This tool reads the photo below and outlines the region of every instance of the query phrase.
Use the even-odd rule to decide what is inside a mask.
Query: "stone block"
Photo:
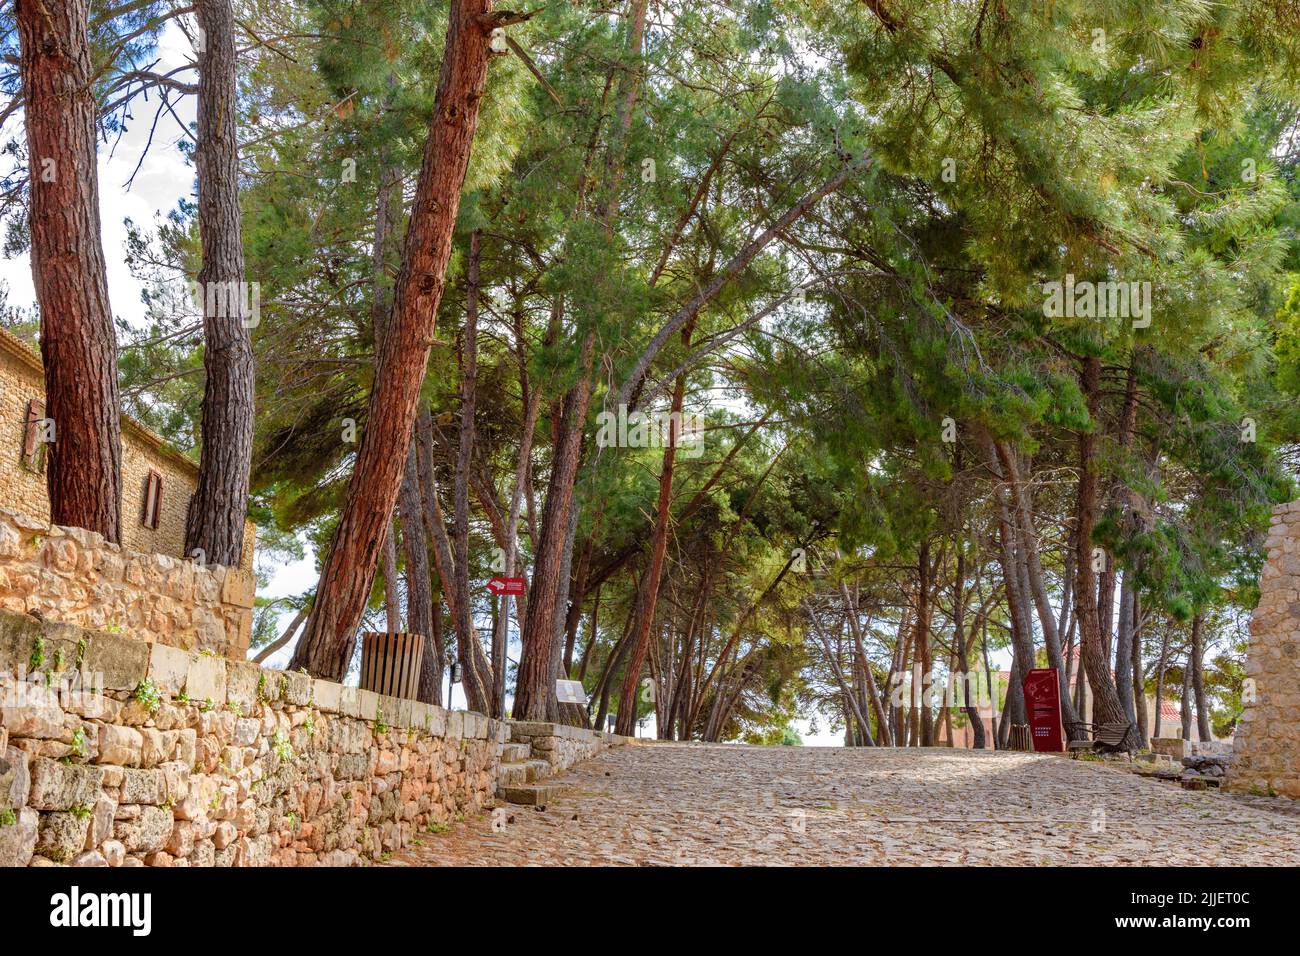
[[[381,705],[381,695],[374,692],[358,688],[357,692],[359,715],[362,719],[369,721],[377,720]],[[384,708],[385,721],[391,725],[391,710]],[[390,699],[384,698],[383,703],[387,704]]]
[[[280,674],[280,682],[282,689],[282,696],[286,703],[296,706],[306,706],[312,698],[313,680],[306,675],[300,673],[285,671]]]
[[[17,811],[15,824],[0,827],[0,867],[26,867],[34,854],[38,836],[41,816],[31,807],[25,807]]]
[[[14,747],[6,747],[0,759],[0,809],[22,807],[27,804],[31,785],[28,754],[24,750]]]
[[[426,732],[435,737],[443,737],[446,733],[448,711],[444,708],[434,705],[427,705],[428,709],[426,713],[423,728]]]
[[[128,804],[162,805],[167,799],[166,779],[162,771],[158,769],[137,769],[129,768],[124,771],[123,780],[120,790],[120,803]]]
[[[31,788],[27,803],[35,809],[43,811],[70,811],[74,806],[92,806],[102,786],[103,769],[97,766],[65,764],[43,757],[36,757],[31,764]]]
[[[360,692],[359,688],[345,686],[341,688],[339,712],[345,716],[356,718],[360,718],[361,714]]]
[[[527,721],[510,721],[512,739],[518,741],[520,737],[529,738],[536,737],[555,736],[556,724],[547,722]]]
[[[141,761],[143,745],[143,736],[141,730],[131,727],[109,724],[105,724],[100,726],[99,752],[96,758],[96,763],[123,766],[137,766]]]
[[[225,689],[228,703],[239,705],[242,713],[249,713],[258,701],[259,684],[263,681],[266,673],[260,667],[249,662],[239,661],[226,661],[227,684]],[[264,689],[269,692],[271,681],[266,677]]]
[[[221,589],[221,599],[222,603],[245,609],[251,609],[254,605],[256,581],[251,571],[237,568],[227,568],[224,582]]]
[[[7,684],[0,692],[0,726],[5,727],[9,735],[15,738],[50,739],[62,738],[64,732],[65,718],[56,693],[39,682],[39,677],[37,681],[15,681]]]
[[[104,689],[110,691],[133,691],[149,673],[150,645],[141,641],[108,633],[96,632],[88,634],[88,641],[83,663],[83,670],[103,676]]]
[[[169,810],[156,806],[144,806],[136,819],[115,823],[115,839],[121,842],[128,853],[149,853],[163,850],[171,835],[173,818]]]
[[[68,863],[84,848],[90,823],[91,808],[79,806],[76,812],[52,812],[42,814],[35,852],[57,863]]]
[[[191,700],[202,703],[210,699],[217,708],[224,707],[227,700],[227,683],[226,660],[212,655],[189,655],[185,690]]]
[[[169,697],[176,697],[186,685],[190,664],[191,655],[182,649],[156,643],[149,645],[149,675],[163,694]]]
[[[84,847],[87,851],[94,849],[113,836],[113,825],[117,807],[116,801],[101,792],[97,799],[90,817],[90,822]]]
[[[392,717],[388,718],[390,725],[404,730],[416,726],[413,719],[415,702],[410,700],[384,697],[383,706],[387,715],[391,700]]]
[[[312,679],[311,684],[311,693],[317,708],[325,713],[341,713],[341,695],[344,687],[336,682]]]

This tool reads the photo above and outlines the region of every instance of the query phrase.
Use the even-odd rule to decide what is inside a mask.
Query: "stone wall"
[[[557,723],[524,721],[508,721],[511,742],[530,744],[532,758],[544,760],[551,765],[551,774],[557,774],[582,761],[591,758],[616,743],[624,743],[625,739],[612,734]]]
[[[122,415],[122,492],[121,511],[122,545],[137,552],[156,552],[178,558],[184,555],[184,537],[189,500],[197,486],[198,469],[195,463],[135,420]],[[40,356],[25,343],[6,331],[0,328],[0,506],[48,523],[49,507],[44,463],[33,469],[22,460],[29,400],[44,400],[44,378]],[[146,475],[152,469],[164,478],[158,528],[148,527],[142,519]],[[255,526],[248,521],[240,567],[250,570],[254,551]]]
[[[496,768],[508,727],[483,716],[390,698],[301,675],[0,612],[0,865],[351,865],[406,846],[426,831],[489,808],[496,789]]]
[[[1246,674],[1254,683],[1253,702],[1247,692],[1244,713],[1235,737],[1234,758],[1227,785],[1232,790],[1300,797],[1300,737],[1296,734],[1300,713],[1300,500],[1276,508],[1266,543],[1267,558],[1261,577],[1259,603],[1252,618]]]
[[[242,661],[250,640],[255,584],[251,571],[213,566],[203,567],[162,554],[133,552],[106,542],[100,535],[80,529],[57,527],[11,511],[0,510],[0,609],[98,630],[120,631],[146,642],[164,644],[190,650],[204,650]]]

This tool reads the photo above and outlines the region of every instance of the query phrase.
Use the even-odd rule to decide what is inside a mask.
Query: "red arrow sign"
[[[490,580],[487,585],[488,589],[494,594],[499,595],[505,594],[520,595],[525,593],[526,585],[525,577],[501,577],[497,576]]]

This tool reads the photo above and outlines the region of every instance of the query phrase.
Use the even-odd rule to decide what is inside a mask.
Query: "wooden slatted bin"
[[[1009,730],[1008,749],[1015,751],[1033,751],[1030,725],[1012,723]]]
[[[423,635],[411,633],[364,632],[362,638],[360,688],[381,694],[406,699],[417,699],[424,644]]]

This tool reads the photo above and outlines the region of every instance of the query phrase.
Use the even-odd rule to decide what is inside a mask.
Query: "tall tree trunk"
[[[590,394],[590,378],[595,338],[594,330],[585,335],[579,360],[578,382],[566,396],[561,418],[560,439],[554,452],[551,481],[543,511],[539,548],[536,556],[529,598],[529,616],[524,630],[513,713],[515,719],[546,720],[554,711],[555,688],[551,678],[554,643],[558,639],[557,604],[564,567],[565,539],[568,533],[575,481]]]
[[[1192,621],[1191,656],[1192,687],[1196,706],[1196,718],[1199,741],[1208,741],[1212,739],[1207,698],[1205,691],[1203,670],[1204,646],[1204,614],[1196,614]]]
[[[398,506],[403,532],[402,536],[406,566],[407,610],[407,631],[422,635],[424,647],[417,698],[423,702],[441,705],[441,691],[443,651],[439,634],[435,633],[427,532],[424,520],[419,483],[416,441],[408,444],[407,462],[399,494]]]
[[[841,582],[841,595],[844,599],[857,660],[863,673],[866,693],[876,720],[877,730],[881,746],[893,746],[893,740],[884,709],[866,653],[861,624],[858,618],[857,583],[854,587],[854,597],[850,598],[848,586]]]
[[[1095,525],[1098,494],[1098,476],[1096,458],[1096,428],[1099,422],[1100,360],[1094,356],[1084,357],[1080,385],[1087,400],[1090,422],[1078,435],[1079,459],[1076,542],[1075,603],[1079,626],[1082,659],[1092,694],[1092,721],[1097,724],[1125,722],[1126,716],[1112,678],[1098,618],[1096,574],[1093,567],[1092,534]],[[1125,743],[1132,747],[1134,734],[1130,733]]]
[[[1181,736],[1184,741],[1191,741],[1193,724],[1192,703],[1193,687],[1192,668],[1193,649],[1189,641],[1186,660],[1184,665],[1182,689],[1180,704],[1181,708]]]
[[[116,544],[121,540],[120,410],[116,366],[116,340],[108,295],[99,210],[96,144],[96,111],[87,36],[89,0],[15,0],[30,180],[31,266],[40,313],[47,419],[54,424],[47,477],[51,524],[85,528]]]
[[[981,622],[981,648],[986,678],[989,684],[990,702],[990,735],[995,749],[999,749],[999,719],[1000,673],[992,671],[988,647],[987,628],[987,616]]]
[[[1167,627],[1162,630],[1160,652],[1156,668],[1155,699],[1155,710],[1152,734],[1152,738],[1160,738],[1162,731],[1162,714],[1161,710],[1163,698],[1169,646],[1169,633]]]
[[[923,683],[932,676],[933,667],[930,644],[931,606],[931,573],[929,540],[922,542],[918,557],[918,569],[919,577],[916,628],[916,658],[919,665],[922,684],[919,702],[919,746],[929,747],[934,745],[934,721],[930,698],[931,689]]]
[[[632,737],[637,715],[637,687],[646,652],[647,642],[654,618],[667,543],[674,467],[679,425],[685,390],[685,376],[681,375],[676,383],[670,408],[668,443],[663,452],[655,525],[652,533],[651,558],[646,574],[645,599],[640,608],[634,635],[630,662],[625,674],[619,704],[615,733]],[[682,338],[684,347],[689,349],[693,323],[683,330]]]
[[[385,541],[382,556],[382,572],[385,596],[386,625],[389,633],[396,633],[401,630],[400,607],[398,584],[397,555],[395,537],[396,532],[391,526]]]
[[[965,628],[966,600],[965,575],[965,554],[959,543],[957,557],[953,614],[954,628],[954,644],[959,671],[963,678],[962,690],[963,696],[962,707],[972,730],[974,749],[986,749],[986,739],[983,724],[978,712],[978,702],[971,700],[970,682],[964,678],[970,673]],[[976,577],[976,587],[978,587],[980,574],[977,568]]]
[[[1132,668],[1133,632],[1133,607],[1134,593],[1131,571],[1125,570],[1120,583],[1120,597],[1119,620],[1115,644],[1115,665],[1114,669],[1116,690],[1127,719],[1137,727],[1137,715],[1134,703]]]
[[[455,618],[463,685],[469,709],[486,713],[491,709],[492,676],[480,670],[480,654],[474,654],[474,647],[481,647],[473,621],[469,582],[470,473],[475,440],[476,379],[477,375],[477,326],[481,247],[481,233],[476,229],[470,237],[466,271],[466,316],[461,345],[461,378],[459,432],[454,485],[454,532],[452,539],[454,558]]]
[[[521,510],[527,484],[534,438],[541,405],[542,389],[530,387],[522,316],[516,311],[515,329],[521,391],[525,409],[515,476],[509,507],[506,531],[506,577],[515,576],[519,558],[518,539]],[[494,628],[493,639],[493,712],[504,716],[508,641],[508,615],[502,612]],[[551,324],[547,334],[547,342],[552,341],[558,332],[562,299],[557,298],[553,307]],[[526,619],[523,610],[526,605],[521,597],[515,596],[516,626],[522,634]]]
[[[203,301],[205,387],[202,407],[199,475],[188,520],[185,549],[187,555],[198,553],[207,563],[235,567],[241,562],[248,498],[254,423],[254,368],[250,332],[249,292],[245,280],[239,197],[239,167],[237,135],[235,21],[231,0],[197,0],[197,16],[205,41],[199,64],[196,161],[202,265],[197,278]]]
[[[1020,686],[1028,670],[1033,666],[1034,654],[1033,632],[1025,594],[1022,588],[1023,578],[1016,552],[1018,540],[1002,490],[994,489],[999,539],[999,562],[1003,573],[1013,647],[1013,670],[1015,674],[1015,686]],[[1023,711],[1023,701],[1017,702],[1016,696],[1009,693],[1006,711],[1014,723],[1024,723],[1018,717]]]
[[[1024,486],[1016,453],[1004,443],[998,442],[995,447],[1010,485],[1020,536],[1019,550],[1029,587],[1044,637],[1049,665],[1057,670],[1059,691],[1063,717],[1067,730],[1077,724],[1079,719],[1070,700],[1068,670],[1062,648],[1061,637],[1049,600],[1039,553],[1040,542],[1033,517],[1032,503]]]
[[[431,125],[404,244],[402,265],[396,282],[391,325],[378,356],[365,427],[343,509],[323,571],[311,617],[291,663],[323,678],[342,679],[352,655],[356,630],[373,580],[378,554],[398,494],[429,355],[459,203],[486,77],[491,27],[485,20],[490,0],[451,0],[447,35]]]
[[[1003,716],[1003,745],[1009,738],[1009,725],[1028,724],[1027,710],[1023,696],[1023,687],[1024,677],[1030,668],[1023,665],[1022,651],[1017,646],[1013,651],[1013,661]]]
[[[1133,704],[1135,712],[1139,738],[1138,747],[1146,749],[1149,745],[1148,718],[1145,699],[1144,674],[1142,655],[1141,624],[1142,620],[1140,595],[1134,587],[1131,605],[1132,618],[1130,623],[1131,639],[1130,661]]]

